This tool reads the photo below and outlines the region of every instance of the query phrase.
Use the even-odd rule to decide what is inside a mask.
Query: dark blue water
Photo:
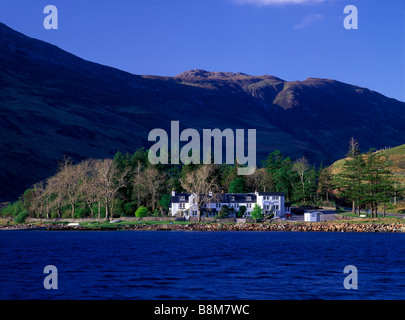
[[[0,299],[227,299],[377,299],[405,299],[405,234],[285,232],[223,232],[111,231],[107,232],[53,231],[0,231]],[[43,272],[45,265],[55,265],[58,270],[58,290],[44,290],[43,281],[46,276]],[[358,289],[346,290],[342,284],[347,275],[343,271],[346,265],[356,265],[358,272]]]

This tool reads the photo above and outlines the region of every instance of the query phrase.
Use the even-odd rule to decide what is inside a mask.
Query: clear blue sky
[[[309,77],[329,78],[368,88],[405,102],[405,0],[399,0],[243,0],[85,0],[0,0],[0,21],[20,32],[56,45],[65,50],[88,60],[115,67],[136,74],[147,74],[172,76],[189,69],[199,68],[214,71],[242,72],[254,75],[271,74],[286,80],[303,80]],[[343,8],[350,3],[358,7],[359,30],[346,30],[343,26]],[[43,27],[44,7],[49,4],[57,5],[59,15],[59,30],[47,30]]]

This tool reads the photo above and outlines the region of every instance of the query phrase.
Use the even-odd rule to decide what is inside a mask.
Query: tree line
[[[330,205],[334,202],[346,204],[350,201],[358,213],[360,208],[369,207],[375,214],[379,205],[387,203],[399,191],[388,161],[371,152],[364,154],[359,153],[357,142],[349,148],[348,158],[339,174],[333,175],[329,167],[311,165],[306,157],[293,159],[284,155],[278,150],[272,152],[257,170],[251,176],[237,176],[238,161],[233,165],[196,165],[192,164],[166,165],[153,165],[148,162],[148,151],[142,148],[133,153],[116,153],[113,159],[88,159],[75,164],[68,159],[62,160],[56,174],[35,184],[22,195],[19,200],[2,210],[2,214],[8,216],[16,216],[20,215],[45,218],[74,218],[87,217],[105,219],[122,216],[134,216],[135,212],[142,212],[142,216],[149,215],[168,215],[172,190],[198,194],[197,205],[201,210],[210,191],[214,196],[223,192],[238,193],[261,191],[284,192],[288,201],[296,205]]]

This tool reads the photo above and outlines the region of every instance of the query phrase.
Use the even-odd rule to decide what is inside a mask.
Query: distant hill
[[[274,149],[280,149],[283,153],[292,157],[306,156],[313,162],[329,164],[344,156],[350,137],[354,136],[361,144],[364,149],[403,144],[405,135],[405,103],[384,96],[371,90],[333,80],[309,78],[303,81],[287,81],[271,75],[253,76],[242,73],[222,72],[211,72],[199,69],[186,71],[174,77],[136,75],[81,59],[53,45],[26,36],[0,23],[0,200],[13,200],[32,184],[54,173],[58,161],[65,155],[76,161],[90,157],[99,158],[112,157],[116,151],[131,152],[140,147],[152,145],[147,140],[149,131],[155,128],[169,129],[171,120],[180,120],[181,129],[194,128],[200,131],[205,128],[257,129],[257,156],[260,162]]]
[[[405,187],[405,144],[396,147],[383,149],[381,150],[375,151],[375,153],[386,157],[390,161],[392,165],[391,169],[394,174],[398,179]],[[347,158],[343,158],[336,161],[330,166],[332,174],[336,174],[340,172]]]

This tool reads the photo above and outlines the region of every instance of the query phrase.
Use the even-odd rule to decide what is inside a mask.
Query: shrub
[[[227,205],[223,205],[220,210],[218,214],[218,218],[226,218],[228,215],[229,211],[229,207]]]
[[[21,200],[19,200],[15,202],[11,204],[10,204],[1,211],[1,215],[3,216],[16,217],[21,213],[25,211],[26,211]]]
[[[90,215],[90,211],[88,207],[84,207],[86,208],[78,208],[76,209],[74,214],[74,218],[82,218],[86,217]]]
[[[124,205],[124,213],[126,216],[130,216],[134,211],[136,211],[137,202],[135,201],[131,201],[133,202],[129,202]]]
[[[245,213],[247,209],[247,207],[243,205],[241,206],[240,207],[238,213],[237,211],[237,216],[239,217],[243,217],[243,216]]]
[[[141,206],[136,210],[135,215],[137,217],[146,217],[149,213],[148,209],[145,207]]]
[[[171,203],[171,195],[169,194],[163,194],[161,197],[160,202],[159,200],[159,205],[163,207],[164,209],[168,211]]]
[[[339,206],[336,206],[336,212],[338,213],[342,213],[346,212],[344,209]]]
[[[17,223],[24,223],[26,218],[28,217],[28,213],[27,211],[23,211],[21,212],[15,217],[14,221]]]
[[[251,213],[252,218],[257,222],[257,220],[262,219],[263,217],[262,209],[256,204]]]

